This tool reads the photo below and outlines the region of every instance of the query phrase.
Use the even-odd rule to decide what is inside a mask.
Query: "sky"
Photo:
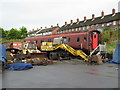
[[[92,16],[92,14],[95,14],[95,17],[101,16],[101,12],[104,11],[105,15],[110,14],[112,13],[112,9],[115,8],[117,13],[118,11],[118,3],[120,0],[0,0],[0,27],[5,29],[6,30],[11,30],[9,29],[14,28],[18,29],[22,27],[23,26],[27,28],[27,30],[38,29],[42,27],[44,28],[46,27],[48,28],[52,26],[50,25],[56,26],[58,23],[60,27],[61,26],[65,24],[64,23],[66,20],[69,24],[72,19],[74,23],[78,17],[81,22],[84,18],[85,15],[89,20]]]

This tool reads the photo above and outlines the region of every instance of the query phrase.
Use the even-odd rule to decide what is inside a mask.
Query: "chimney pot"
[[[59,24],[56,25],[59,26]]]
[[[115,14],[115,9],[113,7],[112,12],[112,14]]]
[[[95,17],[94,13],[93,15],[92,13],[92,19],[96,18]]]
[[[53,25],[50,26],[53,27]]]
[[[67,22],[65,22],[65,25],[67,25]]]
[[[101,17],[104,17],[104,11],[101,12]]]
[[[41,28],[42,30],[42,27]]]
[[[79,19],[77,17],[77,22],[79,22]]]
[[[45,29],[47,28],[46,26]]]
[[[86,20],[86,15],[84,18],[84,23]]]
[[[73,20],[71,20],[70,22],[72,25],[73,21]]]

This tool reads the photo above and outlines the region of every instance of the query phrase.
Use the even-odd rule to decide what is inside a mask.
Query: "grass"
[[[6,40],[8,39],[2,39],[1,43],[5,43],[16,42],[23,42],[25,40],[21,39],[12,39]]]

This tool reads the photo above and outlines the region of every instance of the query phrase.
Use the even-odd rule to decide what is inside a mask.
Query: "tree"
[[[21,38],[20,35],[21,32],[16,29],[12,28],[13,29],[9,29],[11,30],[9,31],[7,36],[9,40],[10,39],[20,39]]]
[[[6,36],[6,34],[3,28],[0,28],[0,38],[5,38]]]
[[[28,33],[27,35],[27,31],[26,27],[22,26],[24,27],[20,28],[21,36],[22,39],[26,37],[27,37]]]

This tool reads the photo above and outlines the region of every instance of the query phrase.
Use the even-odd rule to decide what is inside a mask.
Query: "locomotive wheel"
[[[100,55],[93,55],[91,58],[91,63],[94,62],[98,64],[98,65],[103,64],[102,60]]]

